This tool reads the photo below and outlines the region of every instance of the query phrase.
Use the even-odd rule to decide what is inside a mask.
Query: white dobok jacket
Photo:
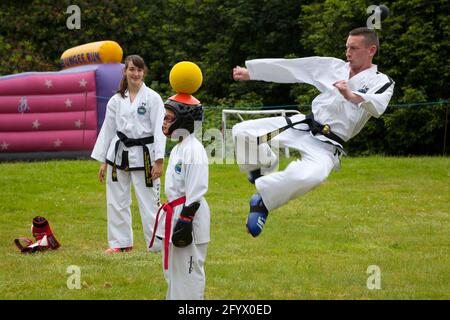
[[[136,139],[154,136],[154,143],[146,145],[150,152],[150,156],[152,164],[155,160],[164,158],[166,138],[162,131],[162,125],[165,111],[163,102],[159,94],[149,88],[143,83],[133,102],[131,104],[128,91],[125,92],[125,99],[119,93],[115,94],[108,102],[105,118],[94,148],[91,157],[99,161],[113,163],[115,156],[115,145],[118,140],[117,131],[124,133],[129,138]],[[122,160],[122,151],[128,151],[129,169],[143,169],[143,148],[140,146],[135,146],[128,148],[121,142],[117,153],[116,164],[120,167]]]
[[[169,202],[184,196],[186,197],[185,205],[188,206],[195,202],[200,202],[200,206],[195,215],[193,222],[193,237],[196,244],[206,243],[210,241],[210,211],[207,203],[204,197],[208,189],[208,160],[206,152],[202,144],[197,140],[192,133],[186,137],[172,149],[166,169],[165,180],[165,194]],[[184,205],[180,205],[174,208],[174,213],[172,219],[172,226],[174,226]],[[164,237],[164,219],[160,219],[160,226],[158,227],[157,236]]]
[[[328,124],[333,132],[346,141],[358,134],[371,116],[378,117],[384,113],[393,94],[394,82],[387,76],[377,71],[376,64],[349,79],[350,69],[349,64],[340,59],[329,57],[308,57],[295,59],[259,59],[246,61],[246,66],[251,80],[260,80],[281,83],[307,83],[313,85],[321,92],[312,102],[312,110],[315,120],[322,124]],[[366,100],[358,104],[347,101],[332,84],[339,80],[347,80],[349,88],[356,94]],[[318,139],[327,139],[319,135]]]

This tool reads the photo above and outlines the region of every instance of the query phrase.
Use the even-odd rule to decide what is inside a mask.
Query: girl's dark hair
[[[130,55],[125,58],[125,71],[129,66],[130,62],[132,62],[134,66],[135,66],[141,69],[144,69],[144,78],[147,73],[148,69],[143,59],[143,58],[138,55]],[[124,75],[120,83],[119,90],[116,92],[119,93],[123,97],[121,98],[125,98],[125,92],[128,88],[128,84],[126,75]]]

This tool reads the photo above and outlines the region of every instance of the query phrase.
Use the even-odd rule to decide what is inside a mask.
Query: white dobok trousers
[[[246,121],[236,124],[232,130],[233,139],[235,144],[237,162],[242,172],[252,171],[261,168],[261,172],[265,175],[256,180],[255,186],[262,198],[265,205],[269,211],[273,210],[285,204],[289,201],[313,189],[325,180],[329,175],[333,168],[339,169],[340,154],[334,145],[321,141],[316,137],[312,136],[309,131],[301,131],[290,128],[276,136],[268,142],[257,146],[256,141],[257,137],[287,125],[286,119],[280,116]],[[278,166],[278,157],[272,149],[283,148],[286,147],[298,150],[302,158],[290,163],[283,171],[273,172]],[[304,119],[305,115],[300,114],[290,117],[293,123]],[[301,129],[308,129],[307,124],[301,124],[294,127]]]
[[[114,182],[111,178],[112,166],[108,164],[106,179],[107,209],[108,231],[108,242],[110,248],[121,248],[133,246],[133,241],[132,218],[130,207],[132,202],[131,191],[131,184],[132,182],[138,203],[147,251],[153,232],[153,227],[155,223],[156,214],[160,203],[160,179],[154,180],[152,188],[147,187],[145,183],[145,174],[143,170],[137,171],[131,171],[117,170],[117,177],[118,181]],[[153,247],[150,251],[157,251],[161,249],[160,241],[155,238],[155,243]]]
[[[169,248],[168,270],[163,270],[166,281],[168,285],[168,289],[166,295],[166,300],[204,300],[204,295],[206,278],[205,274],[204,265],[206,259],[208,243],[200,244],[195,244],[194,240],[190,245],[184,248],[179,248],[170,243]],[[162,250],[162,264],[164,267],[164,250]]]

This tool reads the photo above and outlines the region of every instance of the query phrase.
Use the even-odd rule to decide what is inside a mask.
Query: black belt
[[[326,124],[324,125],[318,122],[314,119],[314,115],[312,113],[308,115],[307,115],[305,119],[304,118],[303,123],[306,123],[309,127],[309,129],[313,135],[320,134],[321,134],[330,139],[338,143],[343,146],[345,142],[344,140],[331,131],[330,125]],[[288,124],[292,123],[292,122],[288,117],[287,120]],[[302,131],[309,131],[307,130],[303,130],[294,128],[294,129]],[[296,125],[297,124],[292,124],[292,126]]]
[[[152,136],[136,139],[129,138],[123,133],[117,130],[117,135],[119,138],[115,145],[115,153],[113,166],[112,173],[112,181],[117,181],[117,168],[116,161],[119,145],[121,142],[127,147],[142,146],[143,150],[143,158],[145,177],[145,182],[147,187],[153,187],[151,176],[151,169],[152,169],[149,149],[145,145],[154,143],[154,137]]]
[[[314,116],[311,112],[311,114],[307,115],[304,120],[293,122],[289,117],[285,117],[288,124],[285,126],[268,133],[257,138],[257,145],[267,142],[277,135],[290,128],[301,131],[311,131],[312,135],[321,134],[330,139],[342,145],[346,142],[341,138],[332,132],[330,126],[327,124],[324,125],[314,120]],[[294,126],[300,124],[306,124],[310,127],[305,130],[301,129],[293,128]]]

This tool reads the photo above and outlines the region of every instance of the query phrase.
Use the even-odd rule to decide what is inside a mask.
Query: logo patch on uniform
[[[180,162],[178,162],[175,166],[175,171],[177,174],[181,174],[182,167],[182,163]]]
[[[362,93],[366,93],[369,89],[366,85],[363,85],[362,88],[358,89],[357,91]]]
[[[143,115],[146,113],[146,110],[144,106],[140,106],[137,110],[138,114]]]

